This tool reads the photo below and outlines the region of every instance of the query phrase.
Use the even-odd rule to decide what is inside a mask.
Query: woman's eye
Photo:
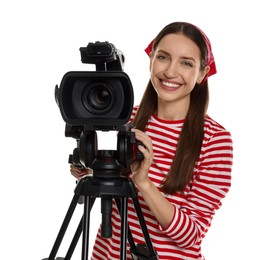
[[[162,60],[166,60],[167,58],[167,56],[165,55],[159,55],[158,54],[157,59]]]
[[[191,62],[187,61],[186,61],[181,62],[186,66],[189,67],[193,67],[193,64]]]

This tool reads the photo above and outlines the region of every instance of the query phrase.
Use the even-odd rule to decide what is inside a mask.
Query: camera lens
[[[112,87],[108,84],[106,83],[99,82],[95,83],[89,83],[85,89],[82,95],[82,100],[85,107],[90,113],[97,114],[103,114],[108,112],[112,106],[113,104],[113,91]]]
[[[104,109],[110,105],[111,103],[111,96],[107,88],[103,85],[99,85],[90,90],[90,91],[88,94],[87,100],[91,107],[98,109]]]

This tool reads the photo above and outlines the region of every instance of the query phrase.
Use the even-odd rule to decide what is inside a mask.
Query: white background
[[[279,20],[276,0],[256,1],[189,1],[185,0],[159,1],[143,0],[139,1],[119,0],[94,1],[80,0],[37,1],[33,0],[15,1],[1,1],[0,8],[0,24],[1,28],[0,53],[1,143],[0,234],[1,242],[0,259],[11,259],[38,260],[48,256],[73,195],[75,181],[69,172],[68,156],[76,146],[75,140],[64,136],[64,123],[54,99],[54,88],[68,70],[94,70],[94,66],[81,64],[79,48],[95,41],[108,41],[124,52],[126,59],[124,70],[130,77],[134,88],[136,105],[140,99],[149,77],[148,57],[143,50],[164,25],[174,21],[186,21],[194,23],[205,31],[211,41],[218,71],[209,81],[211,97],[209,115],[231,131],[234,143],[234,159],[232,188],[213,220],[212,225],[203,243],[203,252],[207,260],[247,260],[278,259],[278,204],[278,156],[278,59],[278,26]],[[73,218],[74,222],[69,228],[58,256],[63,256],[81,215],[81,205]],[[100,217],[100,206],[97,201],[91,213],[91,233],[90,252]],[[73,259],[80,259],[80,243]],[[99,138],[100,144],[106,146],[108,138]]]

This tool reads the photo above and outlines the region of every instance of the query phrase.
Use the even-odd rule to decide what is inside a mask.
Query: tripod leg
[[[83,224],[83,232],[82,249],[82,256],[81,260],[88,260],[88,251],[89,237],[89,233],[90,215],[90,196],[85,196],[84,207]]]
[[[139,222],[141,226],[145,240],[147,248],[150,258],[147,259],[158,259],[156,251],[154,249],[145,221],[143,215],[138,199],[136,189],[133,182],[129,182],[132,196],[133,203],[138,217]]]
[[[82,232],[83,217],[82,217],[75,233],[73,238],[66,255],[65,258],[65,259],[70,260],[75,249],[79,239]],[[95,196],[94,198],[92,197],[90,201],[90,212],[93,206],[95,201]]]
[[[121,218],[121,238],[120,255],[120,259],[122,260],[126,260],[127,248],[127,241],[128,223],[128,213],[127,215],[128,209],[128,201],[127,197],[123,197],[122,199],[121,210],[121,214],[120,212]]]
[[[56,239],[52,249],[48,258],[48,260],[54,260],[60,246],[66,231],[75,209],[79,199],[79,197],[78,195],[74,195],[71,203],[67,212]]]
[[[128,240],[130,245],[130,249],[133,250],[133,249],[136,250],[136,245],[132,236],[129,225],[128,226]],[[115,199],[119,213],[120,213],[120,217],[122,213],[121,212],[121,203],[119,198],[115,198]]]

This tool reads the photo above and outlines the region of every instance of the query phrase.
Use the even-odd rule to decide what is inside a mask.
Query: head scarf
[[[196,26],[195,26],[201,33],[203,36],[204,40],[205,40],[208,52],[207,59],[207,64],[205,65],[209,66],[210,69],[206,76],[204,78],[202,82],[206,81],[208,77],[217,73],[216,65],[215,62],[214,57],[212,51],[211,44],[208,38],[204,32],[199,28]],[[152,40],[146,48],[145,51],[146,52],[149,57],[152,51],[154,40]]]

